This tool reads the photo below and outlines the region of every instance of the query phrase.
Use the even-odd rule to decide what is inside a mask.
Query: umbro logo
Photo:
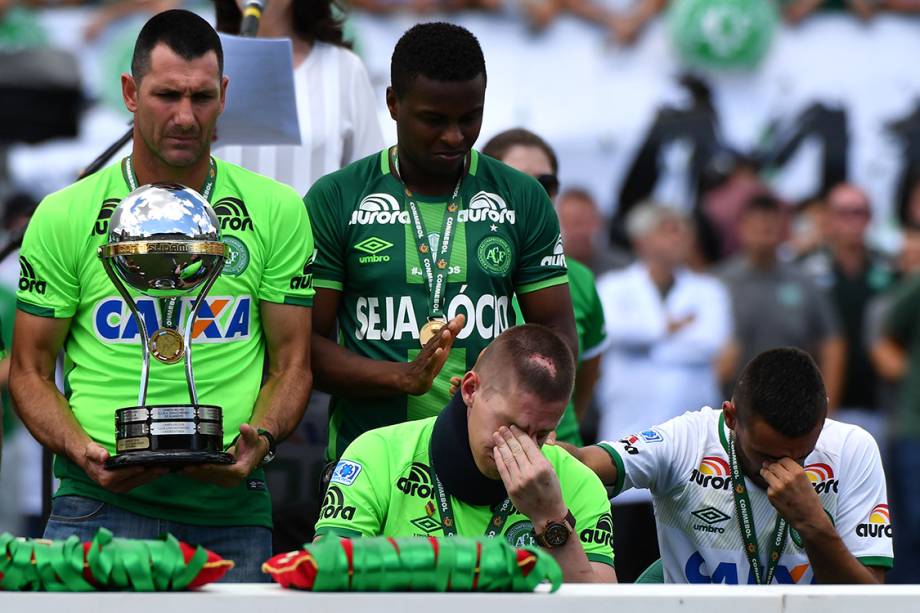
[[[410,220],[409,213],[401,210],[398,202],[394,196],[388,193],[374,193],[364,197],[352,214],[349,225],[396,224],[408,224]]]
[[[222,231],[226,230],[239,231],[253,230],[253,223],[246,207],[243,201],[237,198],[231,197],[220,199],[214,206],[214,211],[220,219],[220,227]]]
[[[106,235],[108,231],[109,220],[120,202],[120,200],[116,198],[110,198],[103,201],[91,234],[97,236]]]
[[[354,245],[354,249],[365,254],[358,257],[359,264],[370,264],[390,261],[390,256],[386,254],[380,254],[394,246],[392,243],[377,237],[371,236]]]
[[[704,523],[698,523],[693,525],[693,530],[701,532],[714,533],[721,534],[725,532],[724,528],[716,526],[732,518],[723,512],[715,508],[710,506],[691,512],[691,515]]]
[[[18,284],[18,290],[25,292],[32,292],[43,295],[46,293],[47,286],[47,282],[38,278],[34,268],[24,256],[19,256],[20,270],[20,276]]]

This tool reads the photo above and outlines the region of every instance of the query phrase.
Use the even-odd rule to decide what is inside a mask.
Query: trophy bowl
[[[108,243],[99,247],[99,256],[107,273],[139,324],[143,357],[138,406],[117,409],[115,413],[116,455],[105,462],[108,468],[144,465],[182,465],[206,463],[231,464],[234,458],[223,450],[222,410],[219,406],[199,404],[192,370],[191,333],[198,309],[223,267],[227,249],[220,239],[219,220],[207,200],[194,190],[178,184],[158,183],[140,186],[121,201],[110,218]],[[151,356],[166,364],[176,364],[184,358],[190,404],[150,405],[146,402]],[[128,286],[143,294],[157,298],[160,303],[160,327],[151,336]],[[184,327],[181,322],[182,300],[199,288],[199,292],[187,310]]]
[[[155,184],[141,187],[122,200],[113,213],[109,223],[109,245],[148,245],[146,250],[122,248],[123,255],[115,255],[113,264],[116,271],[127,284],[142,292],[176,291],[187,292],[202,284],[223,259],[222,254],[194,252],[191,247],[220,242],[219,220],[206,200],[191,189],[176,184]]]

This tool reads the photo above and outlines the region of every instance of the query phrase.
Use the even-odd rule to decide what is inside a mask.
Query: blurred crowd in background
[[[772,346],[793,345],[809,351],[822,368],[835,418],[861,425],[874,435],[885,458],[895,526],[896,564],[890,579],[920,581],[920,496],[912,477],[920,472],[920,113],[877,128],[898,136],[900,163],[886,202],[877,201],[870,173],[852,173],[847,149],[848,117],[837,107],[817,101],[790,120],[793,130],[777,126],[755,146],[742,150],[727,143],[720,125],[720,99],[706,75],[722,68],[753,71],[769,50],[756,25],[748,24],[747,38],[720,56],[718,44],[695,43],[692,35],[740,25],[725,16],[740,5],[755,20],[761,5],[771,7],[763,23],[782,33],[831,11],[867,24],[882,13],[920,13],[920,0],[790,0],[773,5],[766,0],[712,0],[709,5],[726,7],[722,16],[704,12],[705,2],[648,0],[352,0],[340,10],[378,20],[447,20],[470,11],[525,23],[524,45],[538,45],[557,19],[577,19],[585,32],[599,30],[614,54],[640,40],[649,26],[668,12],[676,47],[696,55],[675,81],[683,96],[681,105],[661,104],[624,161],[611,198],[586,185],[553,177],[560,189],[556,201],[567,257],[583,263],[595,273],[606,322],[607,342],[590,412],[581,423],[584,442],[615,439],[707,404],[716,407],[730,396],[735,376],[751,356]],[[68,149],[70,140],[86,139],[88,109],[105,103],[104,94],[72,79],[81,57],[54,56],[59,74],[48,74],[49,88],[73,99],[71,124],[59,111],[37,134],[16,123],[12,105],[37,104],[48,94],[29,93],[10,69],[26,49],[55,49],[58,36],[91,43],[126,19],[183,5],[213,15],[211,3],[156,0],[81,2],[77,0],[0,0],[0,248],[21,232],[40,198],[63,184],[34,179],[56,169],[9,164],[7,147],[58,145],[79,169],[102,151]],[[4,459],[0,482],[0,528],[35,536],[41,524],[40,456],[10,410],[4,412]],[[808,194],[787,194],[771,179],[804,141],[816,139],[822,147]],[[633,539],[629,551],[646,543],[653,559],[647,495],[623,501],[616,532]],[[19,270],[13,249],[0,264],[0,313],[4,344],[9,347]],[[683,183],[670,202],[659,188],[667,169],[667,151],[676,140],[684,144]],[[47,27],[46,12],[83,10],[81,32],[63,32]],[[533,91],[551,88],[554,75],[546,75]],[[359,41],[354,50],[373,49],[373,41]],[[560,152],[559,165],[578,164]],[[304,438],[323,439],[322,432],[309,431]],[[695,16],[704,23],[681,30]],[[490,88],[501,73],[490,70]],[[378,106],[384,91],[374,83]],[[568,94],[592,97],[591,90]],[[540,133],[540,125],[522,126]]]

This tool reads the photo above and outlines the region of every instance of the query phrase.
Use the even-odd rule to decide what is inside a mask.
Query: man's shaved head
[[[535,324],[524,324],[505,331],[481,353],[473,369],[481,378],[485,388],[506,391],[515,386],[547,402],[566,400],[570,397],[574,383],[575,365],[571,351],[560,337],[547,327]]]

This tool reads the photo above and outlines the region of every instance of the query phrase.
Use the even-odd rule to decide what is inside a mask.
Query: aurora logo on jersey
[[[240,231],[253,230],[253,223],[244,202],[238,198],[230,197],[226,197],[215,203],[213,209],[220,221],[220,227],[222,231],[228,230],[235,231]]]
[[[508,207],[506,201],[499,195],[492,193],[481,191],[473,196],[465,208],[459,211],[457,219],[459,223],[487,222],[516,224],[516,212]]]
[[[241,296],[215,296],[207,297],[198,310],[198,316],[192,328],[192,339],[197,343],[218,343],[244,340],[250,338],[251,306],[251,295]],[[112,297],[100,301],[94,309],[93,318],[94,333],[102,342],[135,343],[140,342],[140,336],[136,321],[124,301],[119,298]],[[159,329],[161,320],[158,301],[147,296],[135,299],[149,335]],[[180,300],[178,320],[184,323],[190,311],[194,299],[190,297]]]
[[[581,531],[579,535],[580,541],[587,544],[612,545],[613,537],[613,521],[611,513],[604,513],[599,518],[594,528],[587,528]]]
[[[887,504],[878,504],[872,510],[869,515],[867,522],[859,524],[856,529],[856,534],[861,537],[884,538],[892,538],[893,534],[889,508]]]
[[[410,468],[408,475],[399,478],[396,484],[396,488],[404,494],[408,496],[419,497],[425,499],[433,497],[433,493],[428,466],[418,462],[413,462]]]
[[[331,485],[327,490],[323,500],[323,504],[320,514],[321,519],[333,519],[340,518],[347,521],[352,521],[356,512],[356,507],[352,506],[346,505],[344,496],[340,488],[336,485]]]
[[[817,493],[820,494],[827,492],[838,493],[839,482],[835,477],[832,467],[824,463],[807,464],[804,469],[806,475]]]
[[[358,297],[355,303],[355,319],[357,324],[354,335],[356,340],[371,340],[398,341],[411,338],[415,340],[419,339],[419,326],[411,296],[388,297]],[[459,314],[465,315],[466,323],[457,336],[458,340],[468,338],[474,331],[483,339],[494,339],[509,326],[509,297],[486,294],[479,296],[474,304],[472,297],[462,293],[453,297],[448,304],[447,317],[451,320]]]
[[[91,235],[100,236],[105,235],[108,231],[108,227],[109,221],[115,209],[121,201],[116,198],[108,198],[103,201],[95,223],[92,230]]]
[[[540,265],[541,266],[567,267],[564,252],[564,245],[561,233],[558,237],[554,247],[552,256],[546,256],[542,258]]]
[[[725,459],[715,456],[707,456],[702,458],[701,463],[698,469],[693,469],[689,481],[706,488],[710,488],[718,490],[728,490],[731,484],[729,464]]]
[[[25,256],[19,256],[20,272],[20,277],[18,283],[18,290],[25,292],[31,292],[44,295],[47,289],[47,282],[38,278],[34,268]]]
[[[348,225],[396,224],[409,224],[411,220],[408,211],[402,211],[395,197],[387,193],[375,193],[367,196],[359,203],[358,209],[353,211]]]

